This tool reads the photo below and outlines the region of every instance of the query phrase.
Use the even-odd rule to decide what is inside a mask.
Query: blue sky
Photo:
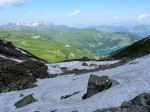
[[[135,22],[148,23],[150,22],[150,0],[0,0],[0,24],[4,24],[12,22],[48,22],[56,24],[78,25],[89,25],[104,24],[108,24],[120,22],[127,22],[131,21]]]

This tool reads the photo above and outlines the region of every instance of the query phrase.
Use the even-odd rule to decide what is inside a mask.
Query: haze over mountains
[[[17,23],[11,23],[4,25],[0,26],[0,30],[12,31],[13,30],[30,30],[47,31],[51,31],[68,30],[73,30],[78,29],[80,28],[65,26],[67,25],[56,25],[52,23],[38,22],[31,22],[29,23],[19,22]],[[130,25],[106,25],[92,26],[84,27],[84,29],[92,29],[90,28],[102,31],[115,33],[118,32],[122,32],[131,33],[137,35],[141,37],[145,37],[149,35],[150,31],[150,25],[144,25],[140,24],[138,25],[134,24],[136,25],[132,25],[128,24]]]

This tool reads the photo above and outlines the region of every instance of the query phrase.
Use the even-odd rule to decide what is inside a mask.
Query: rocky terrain
[[[5,92],[9,91],[20,90],[29,88],[37,86],[33,83],[36,81],[36,78],[45,78],[49,77],[49,73],[47,71],[48,68],[41,60],[25,51],[24,51],[13,46],[11,42],[5,42],[1,40],[0,41],[0,92]]]

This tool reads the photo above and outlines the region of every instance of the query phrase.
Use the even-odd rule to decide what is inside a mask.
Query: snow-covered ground
[[[9,59],[17,62],[20,63],[26,60],[21,60],[14,58],[9,58],[2,55],[0,55],[0,57],[7,59]]]
[[[64,67],[65,67],[69,70],[78,69],[78,70],[87,69],[92,69],[96,68],[100,65],[108,65],[113,64],[119,62],[119,60],[115,60],[117,61],[79,61],[65,62],[50,64],[46,64],[48,67],[48,72],[51,74],[59,74],[63,72],[61,68]],[[89,66],[84,66],[81,64],[85,63]]]
[[[79,112],[91,112],[98,109],[103,108],[113,107],[120,106],[123,101],[127,101],[144,92],[150,93],[150,55],[149,55],[142,58],[136,59],[122,66],[115,68],[97,72],[79,75],[75,75],[59,76],[54,78],[48,79],[42,79],[38,80],[36,84],[38,85],[37,87],[30,89],[5,93],[1,93],[0,96],[0,111],[3,112],[33,112],[37,111],[44,112],[49,112],[57,109],[57,112],[69,112],[77,110]],[[106,75],[112,79],[114,79],[121,83],[109,89],[95,95],[85,100],[82,100],[82,96],[85,94],[87,86],[88,79],[90,75],[91,74],[100,75],[98,76]],[[34,93],[33,97],[39,101],[37,101],[21,108],[15,109],[14,103],[21,99],[23,97],[19,97],[21,93],[22,94],[26,95]],[[71,97],[64,99],[61,100],[61,96],[64,96],[79,91],[81,92]]]

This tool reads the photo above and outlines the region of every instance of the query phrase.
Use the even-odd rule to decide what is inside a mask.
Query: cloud
[[[114,16],[114,17],[112,18],[116,20],[120,18],[118,16]]]
[[[0,0],[0,8],[4,8],[14,6],[19,6],[24,4],[30,1],[31,0]]]
[[[65,15],[68,17],[72,17],[77,16],[80,12],[80,10],[76,10],[70,13],[71,14]]]
[[[150,14],[142,14],[138,16],[138,20],[140,20],[150,17]]]
[[[34,15],[39,13],[37,10],[35,11],[28,11],[29,16],[30,15]]]

